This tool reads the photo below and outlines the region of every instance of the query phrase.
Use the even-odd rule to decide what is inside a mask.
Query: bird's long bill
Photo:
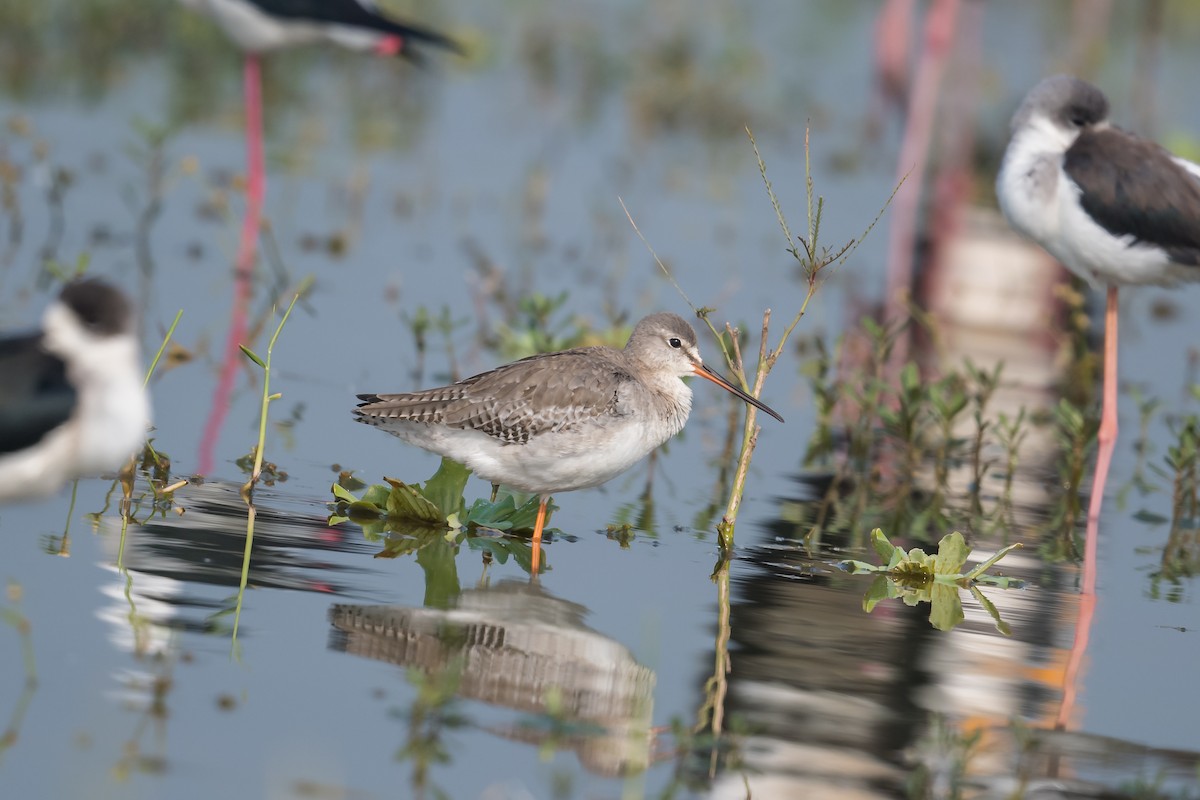
[[[732,393],[741,399],[773,417],[782,423],[783,419],[779,414],[756,398],[736,387],[710,368],[702,364],[692,366],[695,374],[712,382]]]

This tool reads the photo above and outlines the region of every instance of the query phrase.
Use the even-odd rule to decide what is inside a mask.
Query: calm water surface
[[[832,567],[868,534],[864,526],[812,553],[799,545],[813,482],[797,480],[815,415],[804,367],[813,351],[788,348],[763,395],[789,422],[765,421],[737,531],[738,554],[724,580],[711,578],[717,551],[711,504],[722,508],[726,397],[699,385],[688,431],[650,461],[602,488],[558,497],[547,572],[535,583],[497,541],[437,542],[391,559],[355,525],[326,525],[335,464],[367,480],[426,480],[438,460],[351,420],[355,392],[400,390],[486,369],[516,354],[490,345],[507,320],[505,297],[567,294],[550,327],[605,329],[658,309],[688,310],[623,217],[618,196],[693,301],[753,330],[763,307],[786,319],[804,296],[741,127],[751,125],[786,213],[802,229],[804,121],[813,122],[813,175],[826,203],[821,235],[831,247],[859,234],[891,192],[902,124],[884,110],[880,138],[867,138],[875,4],[475,4],[459,1],[436,10],[479,50],[468,62],[434,54],[427,69],[315,49],[268,64],[268,228],[252,313],[262,319],[306,277],[316,281],[277,344],[267,456],[288,478],[258,492],[259,519],[237,645],[230,640],[246,522],[238,464],[257,436],[258,371],[242,372],[208,479],[176,493],[178,508],[123,531],[109,481],[91,480],[42,502],[0,509],[0,574],[10,585],[3,608],[28,619],[37,687],[27,688],[17,625],[0,625],[0,786],[4,797],[747,797],[904,796],[918,764],[931,771],[928,796],[954,796],[955,759],[968,752],[969,786],[1008,797],[1043,785],[1198,797],[1195,665],[1200,654],[1195,580],[1156,578],[1171,520],[1170,474],[1148,473],[1158,491],[1137,490],[1138,400],[1128,390],[1101,543],[1100,597],[1066,730],[1055,731],[1079,607],[1075,564],[1038,556],[1062,493],[1050,428],[1032,427],[1016,485],[1015,528],[971,541],[980,554],[1017,540],[1028,546],[1000,563],[1024,588],[986,591],[1013,633],[1007,638],[969,597],[965,623],[947,634],[928,625],[928,607],[886,603],[867,616],[860,602],[869,582]],[[41,271],[46,259],[113,277],[141,299],[145,348],[153,352],[178,308],[185,312],[173,339],[188,356],[155,378],[155,443],[182,477],[196,471],[225,338],[242,197],[238,57],[208,25],[169,3],[149,4],[165,39],[139,29],[87,38],[64,16],[31,27],[44,44],[12,70],[1,106],[0,160],[11,171],[0,239],[0,321],[9,329],[33,325],[52,292]],[[1028,84],[1061,66],[1067,4],[988,4],[965,22],[958,69],[978,69],[979,149],[1001,145],[1006,117]],[[1200,326],[1183,295],[1151,290],[1123,294],[1122,383],[1162,402],[1141,443],[1147,464],[1159,467],[1175,436],[1167,420],[1195,410],[1189,393]],[[797,334],[836,338],[883,296],[888,216],[826,283]],[[1154,125],[1164,137],[1200,132],[1200,110],[1191,102],[1196,20],[1171,4]],[[1063,332],[1049,327],[981,353],[970,333],[949,336],[953,358],[1002,356],[1013,371]],[[1096,75],[1126,120],[1135,41],[1114,38]],[[456,321],[448,337],[432,331],[423,357],[406,322],[422,307]],[[991,254],[961,258],[966,274],[1005,275],[1011,263]],[[948,526],[971,530],[970,514],[950,502]],[[995,469],[982,493],[994,503],[1003,479]],[[970,193],[990,204],[988,171]],[[711,741],[714,713],[733,737]],[[487,485],[472,480],[466,497],[486,497]],[[1053,405],[1054,388],[1028,401]]]

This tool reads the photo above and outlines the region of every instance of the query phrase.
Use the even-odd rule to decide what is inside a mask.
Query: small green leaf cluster
[[[840,561],[839,566],[854,574],[872,573],[877,575],[864,597],[863,608],[869,614],[882,599],[901,599],[906,605],[915,606],[923,601],[931,604],[930,623],[940,630],[950,630],[965,619],[958,590],[966,588],[992,617],[998,630],[1005,635],[1011,635],[1010,627],[1000,619],[997,609],[979,590],[978,583],[1006,589],[1020,584],[1011,578],[987,575],[987,571],[1008,553],[1023,546],[1017,543],[1004,548],[968,572],[961,572],[971,552],[960,532],[953,532],[943,537],[936,553],[930,554],[917,547],[908,550],[892,544],[879,528],[871,532],[872,545],[884,562],[879,565],[853,560]]]
[[[480,498],[467,507],[464,492],[470,471],[456,462],[444,458],[435,474],[421,486],[389,478],[384,479],[386,483],[368,486],[357,498],[351,491],[336,483],[332,486],[334,511],[328,520],[331,525],[349,520],[359,524],[370,538],[388,531],[410,533],[440,531],[447,533],[485,529],[504,532],[531,532],[536,522],[539,500],[534,496],[518,504],[516,497],[508,493],[493,501]]]

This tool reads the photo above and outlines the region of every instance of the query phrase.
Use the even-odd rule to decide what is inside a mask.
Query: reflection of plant
[[[10,581],[5,589],[9,605],[0,607],[0,620],[14,629],[20,638],[22,659],[25,673],[24,689],[10,717],[6,728],[0,736],[0,756],[18,740],[18,733],[37,686],[37,673],[31,633],[31,625],[27,617],[19,611],[18,604],[21,598],[22,590],[20,585]],[[11,647],[6,654],[11,655]]]
[[[114,779],[121,782],[127,782],[137,775],[162,775],[167,768],[165,725],[170,713],[168,702],[170,693],[176,684],[173,676],[175,657],[161,651],[152,655],[149,663],[151,672],[133,673],[126,676],[124,689],[131,694],[142,696],[144,704],[128,737],[122,744],[119,758],[112,768],[111,773]],[[143,737],[152,727],[155,734],[151,743],[158,748],[159,752],[152,752],[143,746]]]
[[[413,767],[412,782],[414,797],[425,797],[428,790],[436,798],[450,797],[443,790],[431,783],[429,774],[432,766],[450,763],[450,752],[444,741],[445,732],[459,729],[469,724],[468,718],[459,711],[456,695],[462,674],[462,661],[453,661],[443,668],[428,674],[418,669],[409,669],[408,680],[417,690],[417,694],[408,710],[398,715],[408,720],[408,737],[396,756],[397,761],[410,761]]]
[[[971,759],[979,749],[982,731],[962,732],[938,715],[933,715],[930,728],[916,745],[912,753],[917,763],[908,781],[907,796],[911,800],[924,800],[928,798],[938,798],[942,800],[956,800],[964,796],[968,776],[967,771]]]
[[[1160,585],[1163,580],[1176,586],[1180,579],[1200,574],[1200,417],[1193,414],[1184,418],[1175,431],[1175,443],[1167,449],[1165,460],[1167,469],[1152,467],[1172,482],[1172,511],[1170,532],[1162,553],[1159,567],[1152,575],[1152,592],[1156,597],[1160,592]],[[1176,589],[1168,593],[1168,599],[1177,601],[1182,598]]]
[[[1000,619],[997,609],[982,593],[976,585],[981,583],[1008,589],[1014,582],[1011,578],[986,575],[986,571],[1012,550],[1023,546],[1019,543],[1007,546],[966,574],[961,571],[971,551],[960,533],[954,532],[943,537],[935,554],[928,554],[919,548],[907,550],[892,544],[878,527],[871,532],[872,545],[884,561],[883,565],[873,565],[862,561],[846,560],[839,564],[853,573],[873,573],[877,575],[864,597],[863,608],[868,614],[882,600],[900,598],[906,605],[914,606],[921,602],[931,603],[930,623],[940,630],[950,630],[965,619],[958,590],[965,587],[994,620],[997,630],[1006,635],[1012,634],[1009,626]]]

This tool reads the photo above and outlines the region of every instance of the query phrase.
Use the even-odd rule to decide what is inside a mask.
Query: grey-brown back
[[[543,433],[568,430],[575,426],[624,413],[620,395],[635,382],[621,352],[605,347],[589,347],[533,356],[446,386],[402,394],[365,394],[357,396],[363,401],[353,412],[360,422],[377,425],[396,420],[478,430],[505,443],[522,444]]]

